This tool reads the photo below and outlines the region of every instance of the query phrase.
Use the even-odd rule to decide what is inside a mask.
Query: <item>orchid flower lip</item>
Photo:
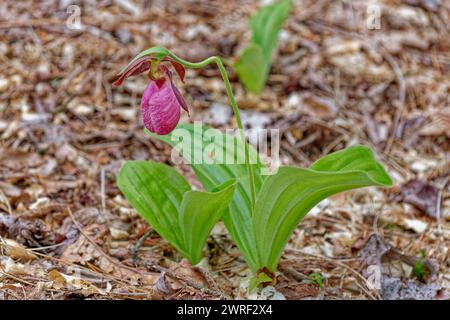
[[[144,92],[141,102],[141,112],[144,124],[145,127],[150,131],[159,135],[165,135],[171,132],[177,125],[180,119],[180,110],[182,106],[174,90],[174,87],[171,82],[165,81],[160,88],[155,81],[151,81],[148,85]]]

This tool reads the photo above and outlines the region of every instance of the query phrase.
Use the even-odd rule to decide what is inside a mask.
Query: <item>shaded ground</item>
[[[140,97],[146,84],[144,76],[128,81],[122,88],[112,88],[110,83],[119,69],[137,52],[154,45],[167,46],[185,59],[195,61],[214,54],[231,59],[244,47],[249,37],[247,19],[261,4],[256,1],[2,1],[0,5],[0,293],[0,299],[66,299],[70,298],[143,299],[249,297],[242,288],[249,273],[223,226],[218,224],[209,240],[206,253],[208,260],[203,269],[194,269],[184,263],[170,246],[155,234],[146,240],[139,253],[144,263],[135,268],[131,255],[132,246],[150,228],[129,206],[115,185],[116,174],[125,159],[150,159],[170,163],[170,150],[161,143],[150,139],[143,134],[138,112]],[[234,90],[249,127],[263,126],[280,128],[282,134],[282,163],[305,166],[325,154],[359,142],[373,147],[395,180],[395,187],[389,190],[367,189],[343,193],[324,202],[310,213],[298,228],[283,256],[275,290],[269,288],[258,294],[260,298],[277,297],[277,291],[289,299],[392,298],[448,298],[450,227],[449,163],[450,159],[450,3],[446,0],[406,0],[402,1],[373,1],[382,9],[381,29],[369,30],[366,26],[367,1],[308,1],[297,1],[280,37],[279,53],[275,58],[265,91],[260,98],[246,94],[232,74]],[[191,107],[191,118],[182,121],[202,120],[221,129],[234,124],[217,70],[212,69],[188,71],[185,85],[179,85]],[[82,30],[71,30],[66,27],[69,4],[80,5]],[[381,288],[371,287],[372,265],[382,268]],[[179,168],[195,181],[188,168]]]

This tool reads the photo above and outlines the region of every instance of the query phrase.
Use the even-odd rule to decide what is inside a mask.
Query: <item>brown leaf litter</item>
[[[119,89],[109,84],[119,69],[138,52],[153,45],[165,46],[187,60],[197,61],[215,53],[231,61],[249,40],[248,19],[261,5],[256,1],[159,1],[149,6],[130,0],[110,2],[84,1],[80,3],[82,30],[70,30],[66,24],[67,1],[5,1],[0,5],[0,299],[218,299],[222,298],[293,299],[439,299],[447,297],[450,284],[450,196],[448,179],[450,163],[449,79],[450,65],[450,9],[444,1],[374,1],[381,11],[380,29],[367,29],[367,1],[295,1],[293,10],[280,35],[279,46],[263,94],[259,97],[246,93],[229,67],[233,90],[249,127],[278,128],[281,135],[281,163],[306,167],[323,155],[358,143],[371,146],[394,179],[395,187],[389,190],[371,188],[338,194],[315,207],[296,229],[282,257],[276,283],[252,295],[247,294],[249,270],[222,224],[217,225],[208,241],[201,267],[189,266],[170,245],[154,233],[142,243],[137,266],[131,254],[136,241],[151,227],[131,208],[116,186],[116,174],[126,159],[149,159],[171,164],[170,147],[143,134],[138,108],[146,77],[135,78]],[[183,121],[202,121],[221,130],[235,125],[218,71],[212,66],[202,70],[189,70],[181,90],[190,106],[191,117],[184,116]],[[201,187],[190,167],[174,165],[197,187]],[[375,286],[379,275],[380,287]]]

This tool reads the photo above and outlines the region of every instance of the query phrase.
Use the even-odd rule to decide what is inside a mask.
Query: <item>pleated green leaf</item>
[[[127,199],[143,218],[149,222],[156,231],[179,251],[181,255],[194,264],[198,263],[201,258],[201,253],[211,229],[218,221],[229,205],[236,185],[236,180],[228,180],[210,192],[192,191],[190,186],[183,176],[173,168],[164,164],[147,161],[127,161],[118,175],[118,186]]]
[[[119,173],[117,182],[119,188],[131,204],[145,220],[149,222],[156,231],[165,239],[179,250],[182,251],[178,244],[181,243],[180,230],[178,222],[178,214],[183,195],[192,189],[183,176],[174,169],[164,164],[148,161],[127,161],[121,169]]]
[[[274,51],[277,45],[279,33],[292,8],[292,0],[281,0],[273,4],[267,5],[261,8],[256,15],[251,18],[250,23],[252,34],[252,43],[261,46],[265,61],[270,63]]]
[[[258,262],[255,239],[253,232],[251,194],[247,168],[239,155],[244,155],[244,145],[239,137],[223,134],[216,130],[214,139],[209,128],[197,126],[190,124],[181,124],[171,134],[164,136],[158,136],[146,130],[146,134],[165,142],[177,149],[181,140],[185,140],[190,147],[178,150],[191,166],[206,190],[213,190],[215,186],[233,178],[238,180],[235,193],[227,211],[223,216],[223,220],[231,236],[236,243],[238,247],[252,271],[256,273]],[[260,188],[265,177],[260,172],[265,166],[259,160],[256,150],[250,147],[250,159],[254,160],[253,169],[255,176],[255,187],[256,193]],[[198,154],[203,154],[205,159],[211,153],[223,156],[205,161],[200,161]],[[234,161],[221,161],[227,156]]]
[[[372,152],[369,148],[362,146],[355,146],[326,156],[315,163],[308,169],[293,167],[281,167],[276,175],[271,176],[266,179],[258,195],[252,219],[256,240],[259,262],[258,270],[267,269],[274,272],[286,244],[296,227],[303,218],[314,206],[327,197],[340,192],[352,189],[369,186],[378,186],[387,187],[392,185],[391,179],[380,164],[376,161]]]
[[[250,19],[250,25],[252,32],[252,37],[251,42],[247,48],[243,50],[240,54],[233,67],[238,75],[240,80],[244,85],[248,91],[256,94],[260,94],[264,87],[270,68],[273,54],[277,46],[278,38],[279,33],[292,8],[292,0],[281,0],[275,3],[265,6],[260,9],[257,14]]]
[[[183,236],[183,248],[187,253],[192,263],[195,264],[201,260],[202,249],[214,225],[221,219],[233,196],[236,185],[236,180],[232,179],[219,186],[211,192],[188,191],[184,195],[180,210],[179,220],[180,226]]]
[[[247,91],[258,94],[263,90],[267,75],[267,69],[264,57],[261,46],[255,44],[251,44],[241,52],[233,67],[235,71],[238,75],[240,80],[245,87]]]

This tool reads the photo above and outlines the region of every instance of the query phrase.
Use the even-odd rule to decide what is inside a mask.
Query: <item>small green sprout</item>
[[[310,283],[314,283],[318,285],[320,289],[324,289],[324,279],[323,275],[319,272],[315,272],[310,274],[309,274],[308,278]]]

